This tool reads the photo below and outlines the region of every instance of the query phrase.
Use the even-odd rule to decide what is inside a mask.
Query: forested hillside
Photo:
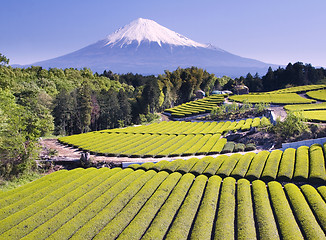
[[[275,89],[290,85],[293,86],[318,83],[326,77],[326,71],[322,68],[318,69],[301,63],[290,64],[284,69],[280,68],[274,71],[270,69],[265,76],[260,77],[256,74],[253,78],[250,73],[244,78],[234,79],[224,76],[219,78],[205,70],[195,67],[183,69],[179,68],[172,72],[166,70],[163,75],[153,76],[144,76],[132,73],[124,74],[116,74],[110,71],[105,71],[101,74],[95,73],[86,68],[80,70],[74,69],[45,69],[35,66],[24,69],[8,66],[10,60],[0,54],[0,160],[0,175],[16,175],[32,167],[37,151],[36,144],[38,139],[49,134],[68,135],[120,127],[148,122],[155,118],[155,113],[164,111],[162,110],[193,100],[195,90],[201,89],[208,94],[215,89],[225,89],[232,90],[235,84],[244,83],[253,91],[263,91]]]

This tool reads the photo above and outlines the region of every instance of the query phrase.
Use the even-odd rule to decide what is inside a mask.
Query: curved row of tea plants
[[[201,99],[185,103],[182,104],[175,107],[164,110],[164,112],[173,117],[178,118],[186,117],[199,114],[207,113],[211,112],[213,108],[220,104],[224,102],[224,96],[222,95],[211,95],[211,96]]]
[[[303,111],[302,113],[304,118],[308,120],[308,121],[315,122],[326,122],[326,110],[315,110],[313,111]]]
[[[288,111],[304,111],[321,110],[326,110],[326,103],[317,103],[315,104],[303,104],[285,105],[283,108]]]
[[[254,94],[236,95],[230,96],[229,99],[230,100],[238,102],[245,102],[254,104],[259,103],[280,104],[297,104],[312,103],[317,102],[314,100],[305,98],[295,93],[262,93],[260,94]]]
[[[317,90],[321,89],[325,89],[326,87],[326,85],[325,84],[321,84],[319,85],[309,85],[299,86],[287,88],[277,90],[268,92],[258,93],[254,93],[252,94],[257,94],[274,93],[301,93],[309,91]]]
[[[182,174],[178,172],[169,173],[165,171],[121,169],[110,169],[106,168],[98,169],[91,168],[85,170],[59,171],[42,178],[35,183],[28,184],[2,195],[1,202],[0,239],[128,239],[267,239],[325,239],[326,223],[326,186],[315,187],[306,184],[299,187],[291,183],[285,184],[284,188],[277,181],[272,181],[267,184],[260,180],[255,180],[251,183],[245,179],[237,180],[231,177],[222,178],[215,175],[210,177],[203,175],[196,176],[190,173]],[[60,185],[56,182],[49,183],[51,179],[59,179]]]
[[[213,154],[220,153],[223,149],[226,142],[226,138],[221,138],[223,133],[230,131],[236,131],[240,130],[247,131],[252,127],[256,127],[270,122],[267,118],[257,119],[252,119],[242,120],[238,122],[193,122],[164,122],[151,124],[146,126],[130,127],[122,129],[113,129],[63,137],[58,139],[61,143],[68,144],[77,147],[82,150],[97,154],[112,156],[143,157],[161,157],[174,156],[199,155]]]
[[[316,144],[309,147],[303,145],[297,149],[289,148],[284,151],[279,150],[275,150],[271,152],[263,151],[256,153],[251,152],[244,155],[237,153],[230,156],[222,155],[215,158],[208,156],[200,159],[196,158],[192,158],[188,160],[184,160],[180,159],[172,161],[161,161],[157,163],[149,162],[141,165],[135,164],[127,166],[135,170],[138,169],[173,172],[190,173],[197,175],[203,174],[208,176],[217,175],[224,177],[230,176],[237,179],[246,178],[252,181],[258,179],[266,181],[278,180],[283,181],[301,181],[319,182],[324,183],[326,179],[325,159],[324,152],[326,152],[326,142],[323,146]]]
[[[306,93],[308,96],[314,99],[322,101],[326,101],[326,89],[321,89],[323,90],[314,91],[310,91]]]

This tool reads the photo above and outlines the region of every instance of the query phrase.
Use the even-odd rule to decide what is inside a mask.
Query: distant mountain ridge
[[[126,73],[130,72],[144,74],[162,74],[166,70],[174,71],[178,66],[183,68],[194,66],[206,69],[209,73],[214,73],[218,76],[227,75],[233,77],[247,74],[247,72],[265,74],[269,66],[276,67],[275,65],[267,64],[257,60],[241,57],[210,45],[199,43],[160,25],[152,20],[139,18],[111,34],[106,38],[74,52],[55,58],[31,64],[48,68],[52,67],[63,68],[81,68],[86,67],[92,69],[92,71],[101,73],[105,70],[110,70],[117,73]]]

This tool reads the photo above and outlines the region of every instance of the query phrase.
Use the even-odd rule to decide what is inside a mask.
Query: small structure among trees
[[[195,93],[196,99],[203,99],[205,96],[205,92],[201,90],[197,90]]]
[[[247,86],[243,85],[236,85],[234,88],[234,93],[238,95],[247,94],[249,94],[249,88]]]

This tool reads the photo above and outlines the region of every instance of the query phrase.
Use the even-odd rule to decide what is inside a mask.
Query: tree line
[[[300,62],[293,63],[295,64],[290,63],[284,68],[280,67],[274,71],[270,66],[265,76],[260,77],[257,73],[253,77],[249,72],[246,77],[235,78],[234,82],[242,83],[249,87],[250,91],[255,92],[267,91],[271,91],[285,88],[293,86],[298,86],[316,84],[322,83],[325,84],[326,74],[326,69],[322,68],[323,67],[317,68],[314,67],[310,64],[304,64]]]

